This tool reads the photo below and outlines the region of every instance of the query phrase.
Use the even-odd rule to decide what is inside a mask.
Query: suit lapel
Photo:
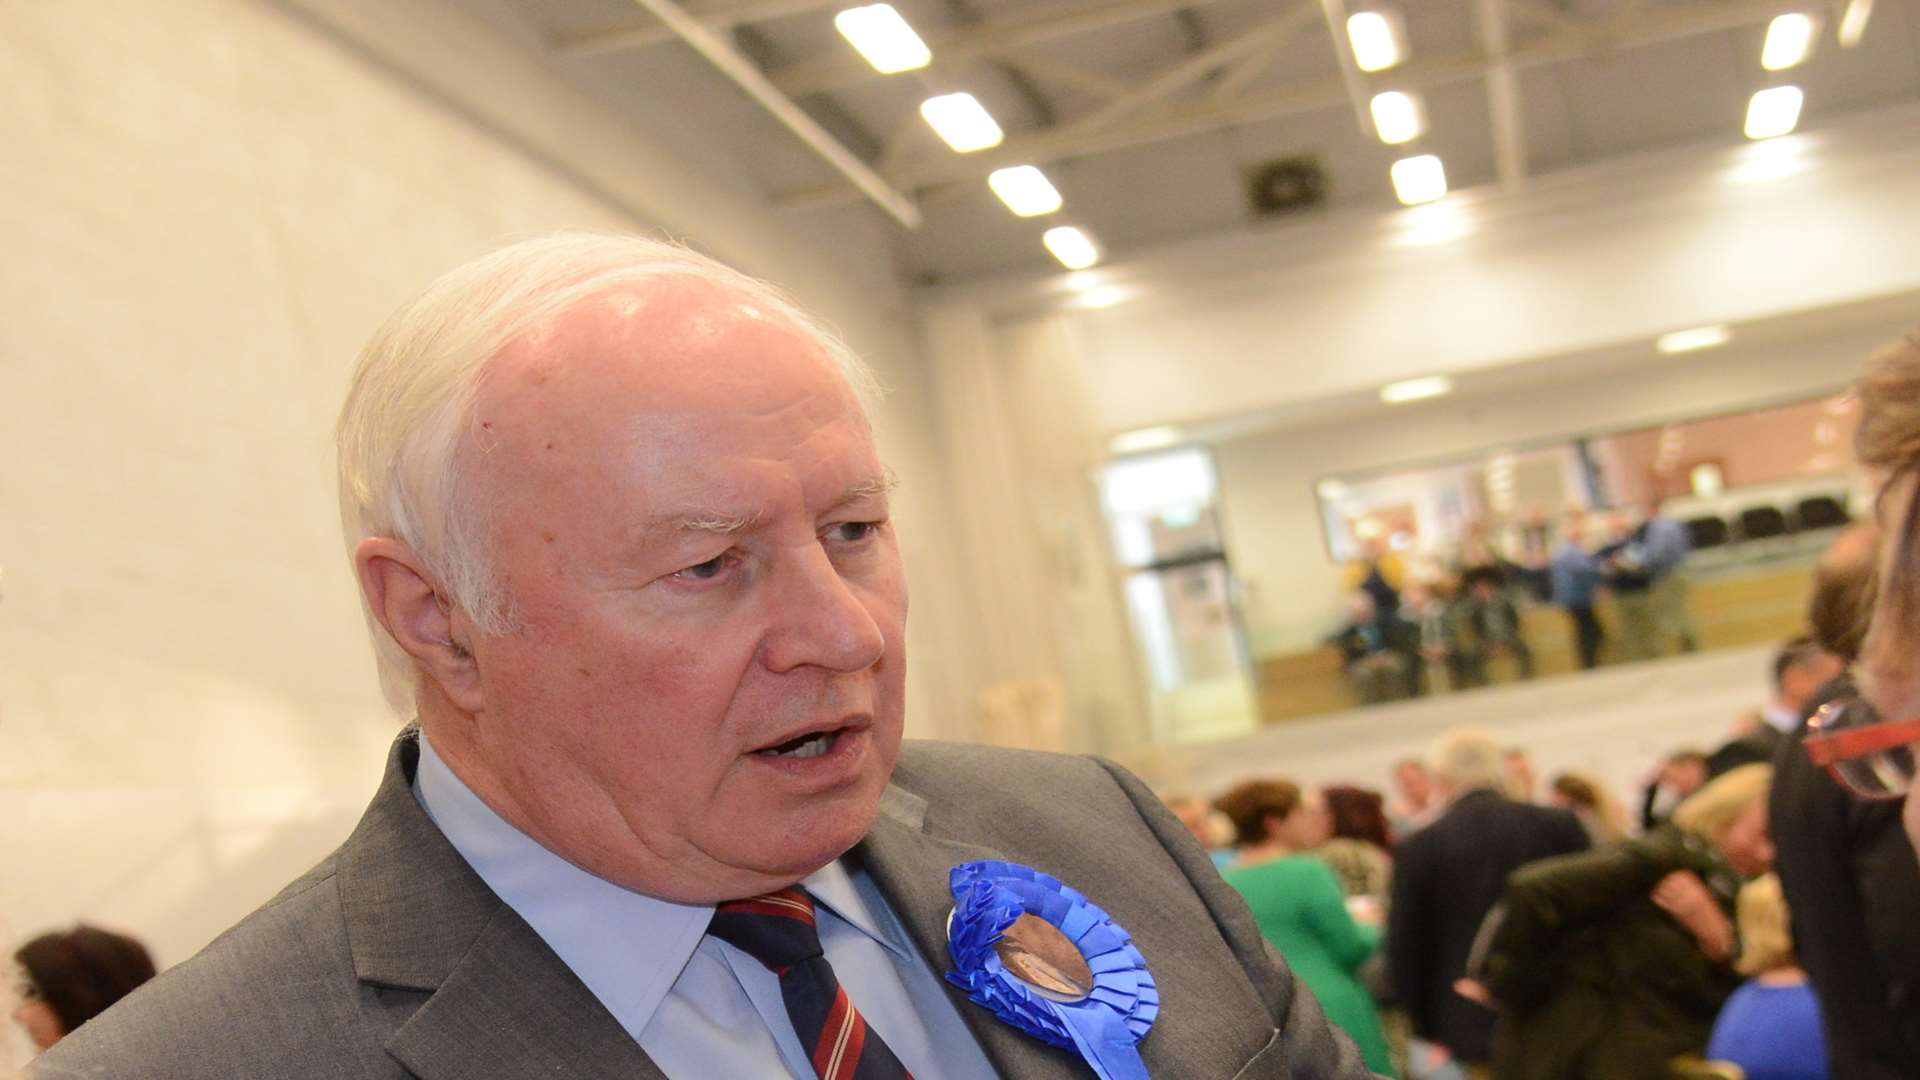
[[[666,1080],[663,1074],[595,998],[514,912],[504,905],[440,987],[386,1045],[390,1054],[421,1080],[451,1080],[480,1076],[496,1080],[532,1080],[557,1076]]]
[[[877,882],[931,970],[942,976],[953,967],[947,944],[947,921],[953,905],[947,882],[952,868],[968,861],[1005,859],[995,850],[943,836],[926,824],[926,801],[897,787],[889,787],[872,831],[853,853]],[[1033,1080],[1056,1077],[1083,1080],[1090,1073],[1076,1055],[1055,1049],[998,1021],[989,1010],[966,999],[965,995],[949,985],[948,990],[962,1018],[1000,1077]]]
[[[497,1080],[560,1076],[666,1080],[637,1044],[524,921],[487,888],[421,809],[410,788],[418,760],[417,732],[410,729],[396,741],[383,782],[364,818],[338,856],[338,887],[356,975],[371,987],[430,995],[387,1041],[388,1052],[421,1080],[485,1076]]]

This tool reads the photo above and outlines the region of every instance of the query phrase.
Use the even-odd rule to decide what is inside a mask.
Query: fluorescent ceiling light
[[[1446,395],[1453,390],[1453,382],[1448,376],[1436,375],[1392,383],[1380,388],[1380,399],[1387,404],[1398,404]]]
[[[1661,354],[1671,355],[1721,346],[1730,341],[1732,337],[1731,329],[1724,325],[1712,325],[1673,332],[1660,336],[1656,342],[1656,347]]]
[[[1443,165],[1437,156],[1429,154],[1400,159],[1392,165],[1390,175],[1397,196],[1404,205],[1415,205],[1438,200],[1447,193],[1447,182]]]
[[[1183,437],[1179,428],[1171,426],[1159,426],[1125,433],[1111,438],[1109,448],[1114,455],[1125,455],[1177,445]]]
[[[1427,126],[1423,103],[1417,94],[1398,91],[1386,91],[1371,98],[1370,111],[1379,138],[1388,145],[1397,145],[1409,142],[1423,134]]]
[[[1388,69],[1400,63],[1407,55],[1403,24],[1397,13],[1385,11],[1362,11],[1351,15],[1347,21],[1347,33],[1356,65],[1363,71],[1371,73]]]
[[[1799,87],[1784,85],[1758,91],[1751,98],[1745,124],[1745,133],[1748,138],[1756,140],[1771,138],[1791,133],[1797,125],[1804,97]]]
[[[1804,13],[1781,14],[1770,21],[1764,42],[1762,56],[1762,67],[1769,71],[1780,71],[1796,66],[1807,58],[1814,44],[1818,23],[1812,16]]]
[[[1091,237],[1085,231],[1073,226],[1059,226],[1047,230],[1043,235],[1043,244],[1069,270],[1082,270],[1094,265],[1100,261],[1100,251]]]
[[[974,152],[998,145],[1003,139],[1002,129],[975,97],[969,93],[959,92],[929,98],[923,102],[920,110],[924,119],[953,150],[960,153]]]
[[[1029,164],[995,170],[989,175],[988,182],[991,189],[1014,214],[1021,217],[1032,217],[1052,213],[1060,209],[1063,203],[1062,197],[1040,169]]]
[[[1391,241],[1395,246],[1412,248],[1435,246],[1461,239],[1472,232],[1472,221],[1458,202],[1438,202],[1415,207],[1402,211],[1398,228]]]
[[[1136,290],[1123,285],[1103,285],[1089,288],[1076,294],[1070,303],[1071,307],[1086,310],[1097,310],[1113,307],[1132,299],[1136,294]]]
[[[890,4],[880,3],[842,10],[835,17],[835,27],[880,74],[892,74],[924,67],[931,61],[931,51],[905,20]]]
[[[1837,29],[1837,39],[1840,46],[1849,49],[1858,45],[1862,38],[1874,6],[1874,0],[1850,0],[1845,9]]]
[[[1740,183],[1757,183],[1780,179],[1805,172],[1812,167],[1805,136],[1796,135],[1770,139],[1744,146],[1737,165],[1726,174],[1730,180]]]

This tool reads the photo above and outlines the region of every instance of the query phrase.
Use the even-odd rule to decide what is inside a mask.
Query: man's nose
[[[809,665],[845,673],[864,670],[880,661],[886,645],[883,632],[861,595],[817,545],[780,567],[769,590],[770,626],[763,652],[767,667],[778,672]]]

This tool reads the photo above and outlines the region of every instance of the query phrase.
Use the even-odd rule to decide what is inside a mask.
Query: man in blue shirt
[[[1643,567],[1651,579],[1649,597],[1658,626],[1660,653],[1670,645],[1679,652],[1696,652],[1698,644],[1688,605],[1688,581],[1683,569],[1691,551],[1691,541],[1684,524],[1668,516],[1656,504],[1649,507],[1647,519],[1640,529],[1637,541],[1642,553]]]
[[[364,350],[338,426],[339,488],[353,562],[390,695],[418,718],[395,742],[381,788],[352,837],[327,860],[198,955],[75,1033],[39,1063],[40,1076],[223,1078],[823,1077],[1025,1078],[1089,1076],[1082,1058],[1003,1024],[945,982],[951,870],[983,859],[1027,864],[1081,891],[1128,931],[1156,981],[1159,1012],[1139,1051],[1153,1075],[1364,1078],[1359,1056],[1262,943],[1251,917],[1188,834],[1136,779],[1098,760],[903,741],[907,594],[888,492],[863,399],[873,380],[853,353],[775,290],[683,249],[622,235],[564,234],[518,243],[453,271],[389,320]]]
[[[1586,517],[1578,510],[1567,513],[1561,524],[1561,541],[1549,564],[1552,603],[1567,611],[1574,624],[1577,653],[1583,670],[1596,667],[1605,638],[1604,630],[1594,611],[1595,592],[1600,580],[1599,565],[1585,547]]]

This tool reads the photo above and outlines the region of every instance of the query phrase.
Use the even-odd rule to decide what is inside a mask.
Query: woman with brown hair
[[[1263,935],[1313,993],[1330,1019],[1358,1044],[1370,1070],[1394,1077],[1391,1053],[1373,998],[1356,977],[1357,970],[1379,949],[1380,929],[1357,923],[1350,914],[1341,888],[1332,870],[1309,852],[1329,837],[1328,816],[1323,802],[1291,781],[1277,779],[1242,782],[1215,803],[1234,825],[1240,858],[1223,876],[1246,900]]]
[[[147,949],[134,938],[83,924],[68,930],[51,932],[35,937],[13,954],[25,977],[21,1001],[12,1014],[39,1049],[46,1049],[153,977],[156,969]]]

